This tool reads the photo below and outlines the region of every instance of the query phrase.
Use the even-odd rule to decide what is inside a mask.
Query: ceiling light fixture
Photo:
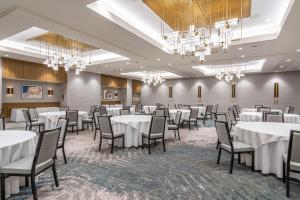
[[[168,66],[172,66],[171,62],[170,64],[169,62]]]
[[[242,47],[237,48],[240,50],[241,50],[244,48]]]
[[[267,23],[271,21],[271,19],[269,18],[268,18],[263,21]]]
[[[158,58],[157,57],[156,61],[160,61],[162,59]]]
[[[289,58],[285,61],[287,62],[291,62],[291,59]]]
[[[298,52],[300,52],[300,49],[295,50]]]
[[[285,67],[286,66],[281,65],[280,67],[281,69]]]
[[[246,56],[245,55],[241,55],[241,58],[245,58]]]
[[[131,62],[126,62],[127,65],[131,64],[129,63]]]

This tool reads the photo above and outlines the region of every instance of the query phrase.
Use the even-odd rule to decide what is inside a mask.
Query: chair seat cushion
[[[245,143],[237,141],[233,141],[235,142],[232,142],[234,150],[234,152],[238,153],[241,152],[245,152],[254,151],[254,147]],[[221,144],[221,147],[226,150],[231,152],[231,148],[230,146],[225,144]]]
[[[291,161],[290,164],[290,168],[291,170],[295,170],[300,171],[300,163],[294,162]],[[283,158],[284,163],[287,163],[287,154],[285,154],[284,153]]]
[[[40,125],[44,125],[44,122],[39,121],[36,121],[32,122],[32,125],[35,126]]]
[[[87,123],[92,123],[93,121],[93,119],[91,118],[87,119],[83,119],[82,122]]]
[[[70,122],[69,121],[68,126],[72,126],[77,125],[77,122]]]
[[[152,133],[150,136],[151,139],[158,138],[163,138],[163,133]],[[143,136],[148,138],[149,137],[149,133],[143,133]]]
[[[104,138],[108,138],[112,139],[112,134],[110,133],[102,133],[102,137]],[[118,137],[125,134],[121,132],[119,133],[114,133],[114,137]]]
[[[186,122],[190,121],[193,122],[197,121],[197,119],[190,118],[192,119],[188,118],[184,118],[183,121]]]
[[[34,156],[28,156],[21,159],[0,168],[0,172],[2,173],[11,174],[30,174],[33,162]],[[53,159],[50,159],[46,161],[37,165],[36,167],[36,171],[34,172],[38,173],[44,169],[50,166],[54,163]]]
[[[179,127],[175,124],[168,124],[168,130],[177,130],[178,128]]]

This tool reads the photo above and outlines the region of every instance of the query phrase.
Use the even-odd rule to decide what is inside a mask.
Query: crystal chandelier
[[[162,74],[161,73],[149,72],[150,73],[145,73],[145,75],[142,79],[142,80],[145,84],[149,85],[153,84],[155,86],[158,84],[160,84],[166,80],[162,78]]]
[[[162,36],[169,45],[170,51],[174,54],[179,54],[182,56],[194,56],[198,57],[200,62],[205,62],[205,57],[211,55],[213,48],[222,48],[225,52],[228,48],[233,40],[242,39],[242,18],[243,14],[242,10],[243,6],[243,0],[240,0],[240,4],[241,8],[240,13],[241,14],[239,18],[231,16],[232,5],[230,0],[219,0],[217,4],[221,4],[223,5],[218,5],[218,17],[212,18],[212,0],[186,0],[186,9],[182,8],[177,8],[175,14],[178,21],[175,20],[176,25],[171,32],[165,32],[164,24],[166,19],[165,6],[165,0],[163,0],[162,26]],[[181,22],[179,17],[184,18],[188,16],[192,19],[189,25],[185,26],[184,25],[180,26]],[[233,28],[240,28],[240,34],[238,38],[233,33]],[[195,12],[195,7],[202,11],[201,15]],[[182,0],[178,1],[178,5],[182,5]],[[200,18],[204,19],[209,21],[201,22]],[[208,5],[208,3],[210,4],[209,8],[200,5]],[[202,1],[202,4],[198,3]]]
[[[215,66],[215,77],[219,80],[224,80],[229,83],[240,79],[245,76],[245,72],[247,71],[246,67],[246,63],[244,66],[238,65],[237,66],[233,65]]]

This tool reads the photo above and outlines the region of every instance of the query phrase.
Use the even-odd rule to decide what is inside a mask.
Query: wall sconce
[[[201,86],[198,86],[198,90],[197,95],[199,101],[201,101],[202,95],[202,90]]]
[[[6,93],[9,95],[13,95],[14,91],[14,88],[10,87],[6,89]]]
[[[279,98],[279,83],[277,82],[275,83],[274,84],[274,103],[277,103]]]
[[[48,96],[53,96],[53,89],[48,89]]]
[[[232,84],[232,95],[231,95],[234,100],[236,97],[236,84]]]
[[[173,87],[171,85],[169,88],[169,99],[172,99],[173,97]]]

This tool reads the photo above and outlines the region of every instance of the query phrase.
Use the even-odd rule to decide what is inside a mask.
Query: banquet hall
[[[277,200],[300,199],[300,25],[300,1],[293,0],[68,0],[1,0],[0,8],[0,200],[43,199],[71,200],[75,199],[90,200],[209,200]]]

